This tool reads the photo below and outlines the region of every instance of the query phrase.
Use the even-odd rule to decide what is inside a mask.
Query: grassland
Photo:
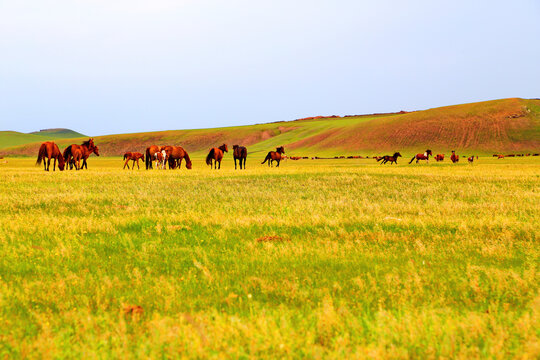
[[[34,159],[10,159],[0,169],[0,358],[175,358],[338,358],[538,358],[540,354],[539,232],[540,160],[534,157],[497,160],[482,157],[477,163],[379,166],[372,160],[288,161],[279,169],[269,169],[248,158],[248,170],[235,172],[229,154],[221,171],[211,171],[197,157],[192,171],[121,171],[122,161],[117,158],[90,158],[90,171],[47,173],[33,166]]]
[[[450,106],[407,113],[307,119],[264,124],[207,129],[162,131],[156,132],[111,135],[95,137],[101,153],[106,156],[121,155],[127,151],[142,151],[151,144],[166,145],[181,145],[191,154],[200,155],[212,147],[223,143],[247,145],[251,152],[260,152],[284,145],[290,155],[303,156],[379,155],[383,152],[419,152],[429,148],[436,152],[449,154],[452,149],[470,154],[489,155],[495,153],[538,152],[540,148],[540,100],[530,100],[513,98]],[[0,154],[15,156],[37,154],[40,143],[32,143],[3,149]],[[61,148],[86,139],[57,140]],[[257,124],[258,120],[255,115],[252,122]]]

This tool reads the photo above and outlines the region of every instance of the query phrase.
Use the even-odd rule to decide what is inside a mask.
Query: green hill
[[[369,155],[398,151],[405,153],[421,152],[430,147],[435,153],[447,153],[451,150],[464,151],[485,154],[503,152],[540,152],[540,100],[512,99],[506,99],[450,106],[414,112],[338,117],[314,117],[292,121],[233,127],[193,130],[178,130],[114,135],[95,137],[95,142],[104,156],[120,155],[127,151],[142,151],[151,144],[166,144],[181,145],[194,156],[201,156],[211,147],[222,143],[247,145],[251,154],[271,150],[277,146],[284,145],[288,155],[303,156]],[[6,155],[34,155],[40,144],[26,144],[1,150]],[[80,143],[84,138],[56,140],[61,148],[73,143]]]
[[[84,137],[85,135],[79,133],[69,129],[47,129],[36,132],[28,133],[24,133],[13,131],[0,131],[0,149],[8,148],[24,144],[39,143],[46,141],[52,140]]]
[[[77,132],[69,129],[59,128],[56,128],[52,129],[45,129],[38,131],[29,133],[31,134],[49,137],[57,139],[64,138],[73,138],[86,137],[86,135]]]

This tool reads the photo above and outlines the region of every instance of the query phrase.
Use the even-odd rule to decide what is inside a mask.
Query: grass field
[[[192,171],[122,171],[120,158],[90,158],[88,171],[46,173],[30,159],[12,159],[0,166],[0,358],[169,358],[305,358],[540,358],[540,248],[538,243],[540,208],[540,159],[533,157],[498,160],[482,157],[477,163],[405,165],[407,157],[397,166],[380,166],[373,160],[289,161],[272,170],[249,158],[247,171],[234,171],[229,153],[221,171],[210,171],[198,157]]]

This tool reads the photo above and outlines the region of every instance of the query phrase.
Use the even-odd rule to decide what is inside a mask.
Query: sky
[[[310,116],[360,114],[422,109],[455,104],[511,97],[540,98],[540,0],[491,1],[477,0],[410,0],[406,1],[314,0],[0,0],[0,129],[27,132],[48,128],[66,127],[92,136],[118,133],[230,126],[288,120]]]

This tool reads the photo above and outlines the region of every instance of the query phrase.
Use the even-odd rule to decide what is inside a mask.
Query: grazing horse
[[[206,164],[211,166],[212,169],[213,160],[214,162],[214,169],[220,169],[220,167],[224,152],[228,152],[228,149],[227,144],[223,144],[217,148],[212,148],[206,158]],[[218,164],[219,162],[219,166],[218,168]]]
[[[397,165],[397,158],[402,156],[399,152],[395,152],[392,156],[388,155],[383,156],[378,159],[377,161],[379,161],[383,160],[380,165],[385,164],[390,161],[391,164],[396,163]]]
[[[459,162],[459,155],[455,154],[455,152],[453,149],[452,152],[451,159],[452,163],[456,163]]]
[[[44,162],[44,170],[49,171],[51,159],[52,158],[54,159],[53,168],[54,172],[56,167],[56,162],[58,159],[58,167],[60,171],[64,170],[65,163],[64,158],[57,145],[53,142],[44,142],[40,147],[37,158],[36,165],[40,165],[42,161]],[[45,159],[49,159],[46,162]]]
[[[474,160],[474,157],[476,156],[472,155],[469,157],[468,156],[468,160],[469,164],[472,164]]]
[[[166,153],[166,156],[168,160],[169,165],[169,169],[175,169],[177,166],[179,170],[180,169],[182,161],[185,157],[186,161],[186,169],[192,169],[192,163],[188,154],[181,146],[166,146],[163,148]]]
[[[277,161],[277,167],[279,167],[280,162],[283,157],[282,153],[283,154],[285,154],[284,148],[282,145],[281,147],[277,147],[275,152],[273,151],[268,152],[268,153],[264,160],[261,164],[264,164],[267,160],[269,166],[273,166],[273,161]]]
[[[437,154],[435,157],[435,159],[437,162],[445,160],[444,159],[444,154]]]
[[[421,160],[426,160],[427,163],[429,163],[429,158],[430,154],[432,157],[432,151],[428,149],[428,150],[425,151],[425,153],[419,153],[414,156],[413,157],[409,163],[410,165],[416,158],[416,163],[418,163],[420,159]]]
[[[146,170],[152,169],[153,167],[152,163],[155,159],[155,155],[157,152],[161,152],[161,150],[165,147],[163,146],[152,145],[146,149],[146,155],[145,159],[146,165]]]
[[[72,160],[73,152],[78,149],[81,153],[81,158],[83,162],[82,168],[87,168],[87,164],[86,160],[93,152],[99,157],[99,151],[98,147],[94,143],[93,138],[90,139],[82,143],[81,145],[73,144],[69,146],[64,150],[63,154],[64,160],[65,158],[66,163],[70,164],[70,169],[72,169],[74,164]]]
[[[237,158],[239,161],[240,169],[245,169],[246,167],[247,152],[247,148],[242,146],[237,145],[233,145],[233,154],[235,166],[235,169],[237,169]]]
[[[136,161],[138,169],[140,169],[139,164],[139,160],[145,161],[144,160],[144,155],[138,152],[126,152],[124,155],[124,160],[126,160],[123,169],[127,166],[129,170],[129,161],[132,160],[133,162],[132,166],[132,170],[134,169],[135,163]]]

